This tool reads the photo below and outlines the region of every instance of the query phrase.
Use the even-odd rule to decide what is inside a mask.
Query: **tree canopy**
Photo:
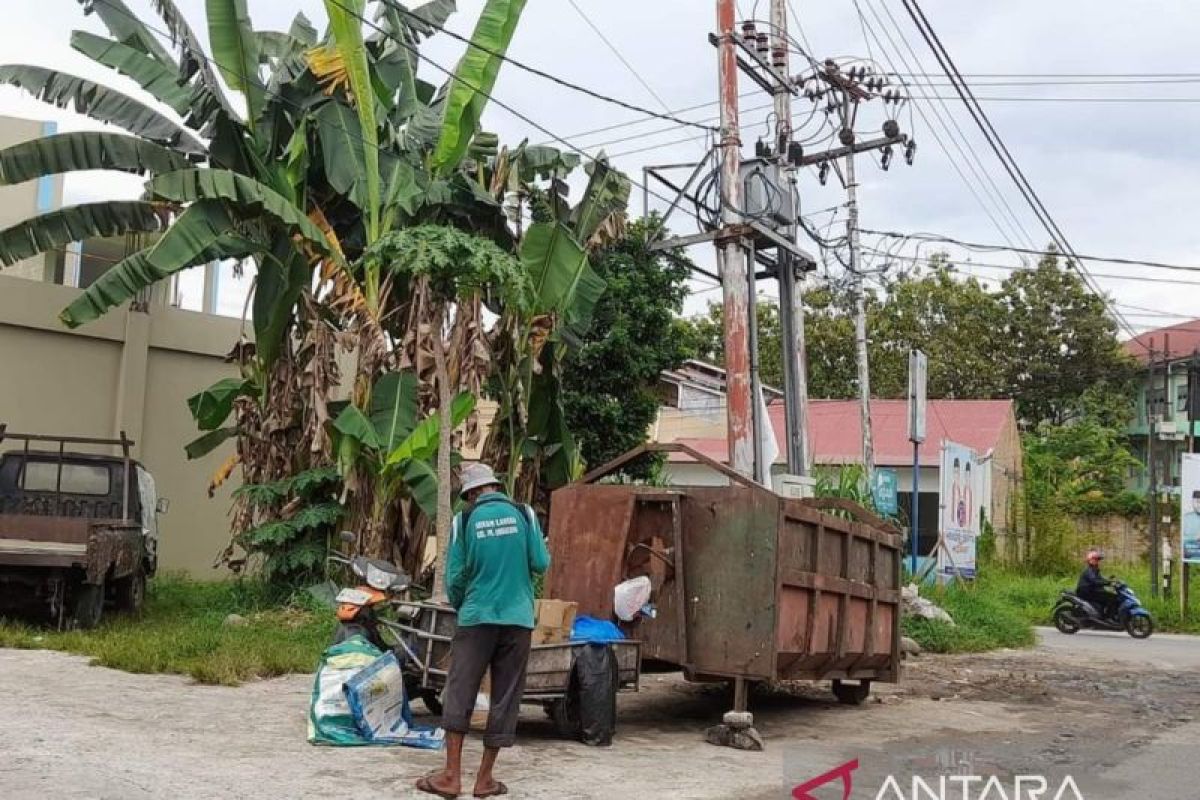
[[[1033,269],[1016,271],[993,291],[960,272],[944,255],[935,256],[920,273],[885,280],[867,298],[872,390],[879,397],[904,397],[907,384],[907,353],[919,348],[929,355],[929,396],[935,398],[978,399],[1013,398],[1017,403],[1019,420],[1029,430],[1044,422],[1061,424],[1089,414],[1107,426],[1119,426],[1129,415],[1136,364],[1121,350],[1115,323],[1106,315],[1104,301],[1090,292],[1077,274],[1050,250]],[[805,295],[809,393],[814,398],[846,398],[856,396],[856,374],[853,335],[853,300],[848,288],[832,285],[810,290]],[[721,362],[721,308],[714,303],[702,317],[681,321],[681,336],[692,356]],[[782,380],[778,310],[773,303],[762,302],[758,312],[762,380],[778,385]]]

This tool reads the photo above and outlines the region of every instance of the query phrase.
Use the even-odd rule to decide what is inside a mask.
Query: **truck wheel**
[[[75,627],[86,630],[94,628],[100,622],[103,612],[105,596],[105,588],[103,583],[97,584],[81,583],[77,585],[72,618]]]
[[[566,696],[550,701],[547,712],[553,722],[556,733],[561,737],[567,739],[578,740],[581,734],[582,723],[578,705],[578,695],[569,690]]]
[[[147,580],[144,572],[140,569],[133,574],[115,581],[114,587],[117,607],[120,611],[134,615],[140,614],[144,606]]]
[[[850,705],[861,705],[869,695],[870,689],[870,681],[859,681],[856,685],[839,680],[833,680],[832,685],[832,690],[839,703]]]

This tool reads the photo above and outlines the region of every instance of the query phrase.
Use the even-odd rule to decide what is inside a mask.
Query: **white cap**
[[[486,464],[477,462],[466,465],[462,471],[462,485],[459,494],[465,494],[471,490],[490,485],[500,486],[500,482],[497,478],[492,468]]]

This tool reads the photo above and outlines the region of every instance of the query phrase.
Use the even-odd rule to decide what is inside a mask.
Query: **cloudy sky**
[[[1200,265],[1200,227],[1195,222],[1200,153],[1194,132],[1200,122],[1200,9],[1178,0],[1143,0],[1135,4],[1113,0],[980,0],[971,3],[923,0],[925,13],[979,97],[1016,99],[985,101],[985,108],[1010,150],[1075,249],[1080,253]],[[715,18],[712,0],[530,0],[510,54],[556,75],[652,109],[689,109],[678,115],[707,123],[714,113],[716,54],[706,40]],[[936,75],[911,91],[921,98],[896,114],[901,126],[919,142],[916,164],[908,168],[899,157],[886,174],[866,155],[859,159],[862,227],[905,232],[932,232],[974,242],[1044,246],[1049,238],[989,150],[961,104],[950,98],[952,90]],[[615,108],[507,66],[494,94],[551,133],[591,153],[603,149],[640,182],[644,165],[693,161],[706,153],[703,133]],[[937,73],[937,64],[897,0],[794,0],[793,34],[817,57],[865,56],[898,73]],[[35,12],[8,19],[0,36],[0,62],[40,64],[108,81],[135,95],[138,90],[72,51],[66,43],[74,27],[104,32],[96,19],[84,17],[76,0],[38,0]],[[1200,315],[1200,274],[1092,263],[1095,274],[1196,282],[1175,284],[1099,278],[1134,328],[1157,327]],[[834,175],[825,188],[807,171],[800,178],[801,206],[816,227],[838,233],[844,225],[844,198]],[[320,0],[247,0],[256,28],[284,29],[298,9],[320,24],[325,19]],[[138,194],[139,181],[121,176],[90,174],[67,182],[67,203]],[[95,125],[37,103],[12,88],[0,87],[0,114],[59,120],[62,131]],[[547,134],[493,105],[484,124],[507,140],[547,141]],[[747,147],[765,129],[764,95],[747,94],[743,103]],[[423,50],[434,60],[451,68],[462,47],[444,37]],[[462,0],[450,28],[468,34],[483,0]],[[203,0],[177,0],[204,39]],[[887,112],[877,103],[863,111],[862,130],[877,131]],[[976,263],[1021,265],[1020,256],[1003,253],[974,254]],[[765,17],[767,0],[740,0],[742,15]],[[690,311],[719,296],[700,281]],[[578,6],[640,76],[636,77],[573,6]],[[828,134],[819,112],[801,132]],[[993,281],[1009,273],[977,265],[972,272]],[[155,25],[148,0],[126,0]],[[708,248],[695,248],[698,263],[712,263]],[[796,106],[798,127],[809,115],[808,103]],[[678,233],[695,232],[683,216],[675,222]],[[436,68],[425,66],[426,78],[440,83]],[[906,244],[897,254],[914,257],[916,248]],[[968,252],[951,246],[952,255],[966,259]]]

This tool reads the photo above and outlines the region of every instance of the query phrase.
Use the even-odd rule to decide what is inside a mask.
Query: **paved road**
[[[1118,743],[1113,752],[1122,759],[1119,764],[1090,776],[1096,783],[1092,788],[1103,797],[1136,797],[1140,800],[1179,800],[1198,797],[1195,753],[1200,751],[1200,724],[1187,715],[1177,718],[1185,724],[1163,731],[1132,752]],[[1039,628],[1039,651],[1059,657],[1083,657],[1090,660],[1123,663],[1135,668],[1147,666],[1181,675],[1200,672],[1200,637],[1176,635],[1156,634],[1147,640],[1137,641],[1119,632],[1083,631],[1069,637],[1052,628]]]
[[[1135,640],[1123,633],[1100,631],[1084,631],[1068,636],[1048,627],[1038,629],[1040,642],[1039,649],[1049,654],[1079,656],[1122,662],[1139,665],[1151,665],[1167,669],[1200,670],[1200,637],[1179,635],[1157,634],[1146,640]]]

